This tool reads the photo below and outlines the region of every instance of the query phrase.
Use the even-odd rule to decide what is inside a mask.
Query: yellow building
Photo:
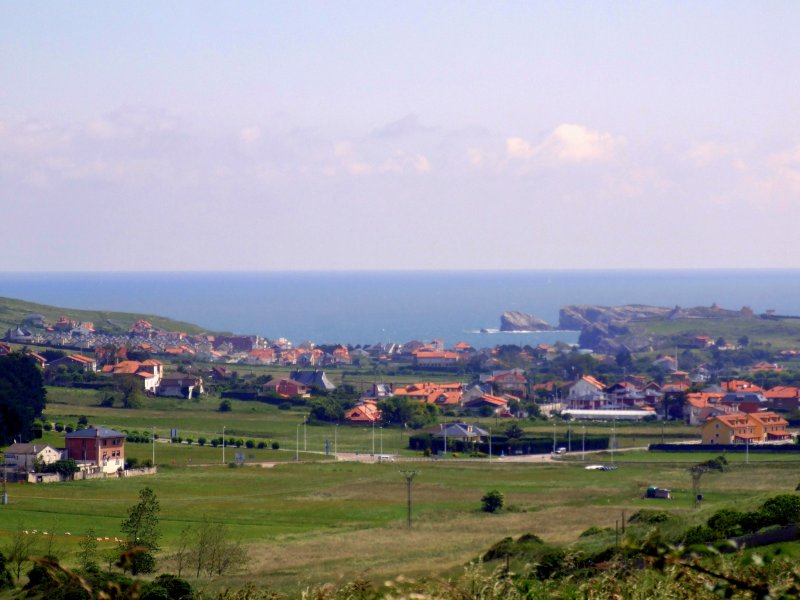
[[[726,445],[752,443],[791,439],[791,435],[787,430],[788,422],[774,412],[760,412],[758,413],[736,413],[716,416],[708,419],[702,425],[702,436],[703,444],[721,444]]]

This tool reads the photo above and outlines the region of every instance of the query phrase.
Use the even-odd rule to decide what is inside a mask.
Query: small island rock
[[[516,311],[506,311],[501,316],[501,322],[500,331],[550,331],[555,329],[545,321],[533,315],[528,314]]]

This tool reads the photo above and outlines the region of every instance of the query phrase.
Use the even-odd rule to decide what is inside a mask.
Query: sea
[[[0,296],[71,308],[132,312],[157,315],[192,323],[212,331],[259,335],[272,339],[283,337],[295,342],[366,344],[441,339],[449,346],[463,340],[478,348],[502,344],[575,343],[579,334],[574,331],[508,333],[498,331],[502,312],[512,310],[533,314],[557,327],[560,307],[571,304],[619,305],[636,303],[669,307],[709,306],[714,303],[735,310],[747,305],[759,313],[771,309],[780,314],[800,315],[800,270],[774,270],[542,271],[178,272],[148,272],[0,273]]]

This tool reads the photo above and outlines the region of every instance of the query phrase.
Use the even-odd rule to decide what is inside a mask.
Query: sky
[[[0,2],[0,271],[294,270],[800,268],[800,252],[793,251],[795,225],[800,219],[800,2],[574,2],[365,1],[87,2]]]

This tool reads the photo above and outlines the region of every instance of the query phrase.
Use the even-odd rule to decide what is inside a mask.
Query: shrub
[[[579,537],[588,537],[608,532],[611,529],[607,528],[603,528],[595,526],[591,526],[580,534]]]
[[[246,448],[251,449],[255,447],[256,445],[255,441],[251,439],[248,439],[245,443]]]
[[[738,511],[727,509],[722,509],[709,518],[707,523],[709,528],[719,537],[727,538],[736,536],[744,533],[742,525],[743,520],[747,515]]]
[[[267,445],[266,442],[262,441],[260,441],[259,443],[258,441],[257,448],[260,449],[265,449]]]
[[[79,415],[78,422],[77,420],[78,425],[84,425],[84,426],[88,425],[88,419],[85,415],[81,415],[80,417]]]
[[[279,442],[275,441],[274,440],[271,444],[271,447],[273,450],[277,450],[281,447],[280,446]]]
[[[71,433],[75,431],[75,427],[71,424],[67,424],[64,428],[65,432],[67,433]]]
[[[789,494],[782,494],[766,500],[759,510],[764,516],[766,521],[765,525],[773,525],[771,524],[784,525],[800,521],[800,496]]]
[[[138,464],[138,459],[134,457],[133,457],[126,459],[125,464],[126,469],[133,469],[137,468]]]
[[[244,440],[242,439],[237,439],[234,441],[234,445],[238,448],[241,448],[244,444]]]
[[[213,438],[211,441],[211,445],[215,448],[219,446],[220,444],[220,442],[218,438]]]
[[[186,438],[185,440],[188,445],[192,445],[194,441],[192,438]]]
[[[283,402],[278,405],[278,409],[281,410],[285,410],[283,411],[289,410],[293,407],[292,406],[291,402]]]
[[[200,446],[204,446],[205,445],[207,441],[206,438],[201,436],[202,437],[199,437],[197,441]]]
[[[230,412],[232,409],[232,405],[230,401],[226,399],[220,403],[218,410],[220,412]]]
[[[141,466],[147,468],[149,468],[153,466],[152,460],[150,459],[144,459],[142,462]]]
[[[668,521],[670,517],[668,513],[664,511],[658,511],[654,510],[642,509],[633,514],[628,520],[631,523],[653,524],[662,523]]]
[[[501,540],[490,547],[483,556],[482,559],[486,561],[501,559],[514,554],[514,542],[512,537],[506,537]]]
[[[58,432],[63,432],[64,430],[64,426],[62,423],[58,422],[55,425],[55,430]]]
[[[43,429],[46,431],[50,431],[54,428],[53,427],[51,422],[48,421],[43,424]]]
[[[683,536],[683,543],[688,546],[708,543],[718,539],[716,533],[711,528],[701,525],[689,528]]]
[[[505,502],[505,498],[503,494],[497,490],[491,490],[484,495],[481,499],[481,507],[484,512],[494,513],[501,509]]]
[[[166,591],[170,600],[182,600],[194,597],[194,591],[189,582],[185,580],[170,574],[162,574],[153,581],[152,585],[160,587]],[[141,600],[144,600],[144,595]]]

